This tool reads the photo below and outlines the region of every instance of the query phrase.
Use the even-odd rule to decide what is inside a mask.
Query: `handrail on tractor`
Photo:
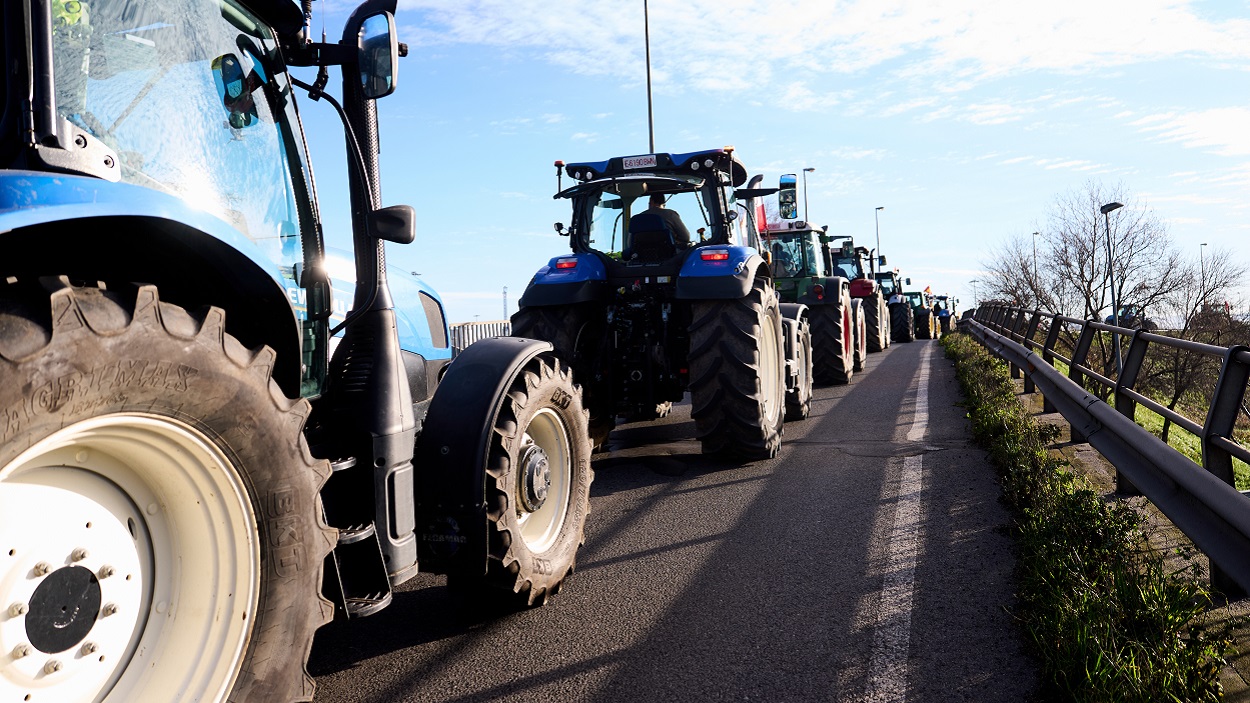
[[[1060,411],[1071,426],[1073,441],[1087,441],[1116,467],[1117,493],[1145,495],[1210,558],[1212,585],[1229,596],[1250,594],[1250,500],[1235,488],[1233,458],[1250,463],[1250,451],[1232,436],[1250,378],[1250,349],[1240,346],[1224,347],[1013,306],[993,305],[979,307],[973,315],[958,324],[997,356],[1009,362],[1013,378],[1025,373],[1025,392],[1042,391],[1047,412]],[[1149,350],[1153,345],[1220,359],[1220,369],[1210,406],[1201,424],[1140,393],[1135,387]],[[1135,422],[1136,406],[1144,406],[1199,438],[1202,448],[1201,467]],[[1089,366],[1088,356],[1096,338],[1110,334],[1129,339],[1118,373],[1114,361],[1100,372]],[[1087,382],[1106,388],[1111,405],[1087,391]],[[1066,377],[1054,366],[1057,359],[1069,367]],[[1071,353],[1066,357],[1055,350],[1062,343]],[[1037,342],[1038,333],[1044,333],[1045,341]]]

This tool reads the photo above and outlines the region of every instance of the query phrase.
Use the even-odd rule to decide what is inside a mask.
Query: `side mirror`
[[[878,265],[882,267],[886,266],[887,263],[886,258],[884,255],[880,255],[879,258]]]
[[[778,197],[779,214],[781,218],[789,220],[796,219],[798,215],[797,204],[797,176],[793,174],[785,174],[780,177]]]
[[[849,258],[854,256],[854,246],[851,241],[847,241],[842,244],[841,251],[841,256],[845,258]]]
[[[910,278],[907,278],[904,280],[904,284],[907,285],[911,285],[911,280]]]
[[[395,205],[373,211],[369,216],[370,231],[374,237],[399,244],[408,244],[415,240],[415,211],[410,205]]]
[[[366,99],[377,99],[391,94],[395,89],[399,52],[393,16],[387,11],[365,18],[358,35],[358,65],[360,72],[362,93]]]
[[[255,74],[246,72],[238,56],[231,54],[226,54],[211,61],[211,68],[222,105],[227,110],[229,125],[237,130],[255,125],[259,120],[252,94],[258,84]]]
[[[557,234],[563,235],[564,224],[560,222],[556,222],[554,225],[554,229]]]

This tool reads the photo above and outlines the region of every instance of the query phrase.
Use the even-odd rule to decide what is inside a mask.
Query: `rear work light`
[[[819,284],[815,284],[812,288],[812,292],[818,300],[823,300],[824,298],[825,289],[823,285]]]
[[[700,252],[701,259],[705,261],[726,261],[730,258],[728,250],[705,250]]]
[[[576,268],[578,262],[578,258],[563,258],[561,259],[557,259],[556,264],[556,268],[560,270],[564,270]]]

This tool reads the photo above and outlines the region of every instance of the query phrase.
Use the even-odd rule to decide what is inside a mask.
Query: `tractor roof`
[[[616,157],[603,161],[570,163],[565,168],[573,179],[584,182],[603,178],[649,174],[660,175],[692,175],[701,176],[714,172],[729,175],[731,186],[741,186],[747,179],[746,167],[732,155],[732,150],[714,149],[702,151],[678,154],[661,153]]]

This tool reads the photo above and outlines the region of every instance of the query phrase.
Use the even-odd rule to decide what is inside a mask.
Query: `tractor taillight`
[[[557,269],[563,270],[576,268],[578,262],[577,258],[564,258],[560,259],[557,259],[556,264]]]
[[[824,286],[820,284],[816,284],[812,287],[812,291],[818,300],[823,300],[825,291]]]
[[[710,250],[703,250],[700,254],[702,260],[707,261],[726,261],[730,258],[728,250],[716,249]]]

